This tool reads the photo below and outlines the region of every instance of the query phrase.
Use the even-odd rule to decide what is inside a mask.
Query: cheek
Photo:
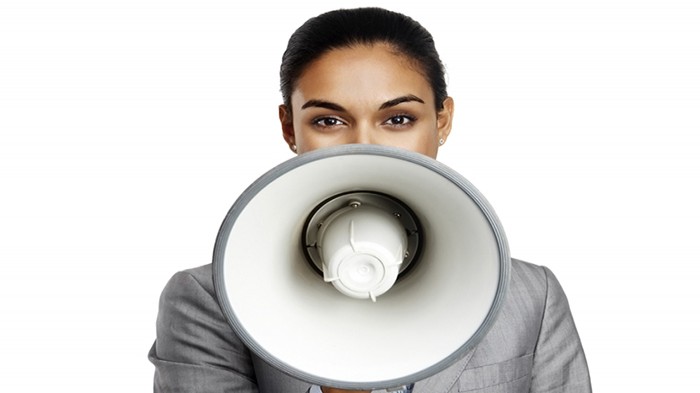
[[[425,155],[436,159],[438,145],[437,141],[432,132],[427,132],[404,132],[386,133],[382,139],[377,141],[378,144],[397,147]]]
[[[437,155],[438,145],[437,143],[433,141],[433,138],[423,138],[420,144],[416,144],[410,149],[418,153],[428,156],[435,159]]]
[[[295,140],[297,147],[297,153],[303,153],[321,148],[348,143],[350,142],[341,138],[343,134],[338,133],[334,134],[330,133],[326,134],[312,131],[299,125],[300,126],[295,126]]]
[[[294,128],[295,142],[297,146],[299,154],[308,151],[313,150],[315,143],[313,135],[308,132],[303,126],[303,124],[296,116],[293,122]]]

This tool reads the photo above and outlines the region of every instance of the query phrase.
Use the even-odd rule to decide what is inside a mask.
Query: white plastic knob
[[[338,210],[328,217],[320,231],[318,247],[323,261],[324,280],[330,282],[342,293],[353,298],[364,299],[370,298],[374,301],[392,287],[396,280],[407,249],[407,238],[405,230],[398,219],[391,213],[372,206],[353,203],[349,206]]]

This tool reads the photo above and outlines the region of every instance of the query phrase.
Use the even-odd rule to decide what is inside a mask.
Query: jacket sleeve
[[[211,286],[202,285],[193,275],[187,272],[180,272],[173,276],[166,286],[161,295],[157,320],[157,333],[156,340],[149,353],[149,359],[155,366],[154,393],[166,392],[171,393],[187,392],[192,393],[219,392],[258,393],[254,369],[249,351],[234,333],[223,316]]]
[[[531,392],[591,392],[591,386],[588,367],[585,356],[566,297],[561,286],[552,272],[544,267],[546,278],[546,295],[543,318],[534,356]]]

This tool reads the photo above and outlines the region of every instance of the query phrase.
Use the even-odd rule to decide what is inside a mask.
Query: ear
[[[454,111],[454,102],[451,97],[447,97],[443,102],[442,108],[438,111],[437,116],[437,130],[438,138],[444,143],[449,135],[451,131]]]
[[[297,150],[295,139],[295,136],[292,118],[291,110],[285,105],[279,105],[279,118],[281,125],[284,140],[288,145],[291,151],[292,150],[295,154]]]

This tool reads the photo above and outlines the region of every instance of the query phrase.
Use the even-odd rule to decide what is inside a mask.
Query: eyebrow
[[[301,110],[306,109],[312,107],[323,108],[338,111],[346,112],[346,109],[340,105],[329,101],[315,99],[311,99],[302,105]],[[408,94],[404,96],[398,97],[385,102],[379,106],[379,110],[381,110],[395,106],[405,102],[418,102],[424,104],[425,102],[417,96]]]
[[[328,101],[313,99],[308,101],[302,105],[301,109],[305,109],[311,107],[315,107],[328,109],[337,111],[341,111],[346,112],[345,108],[337,104]]]
[[[398,105],[405,102],[412,102],[410,101],[418,102],[424,104],[424,101],[418,97],[414,95],[406,95],[404,96],[398,97],[388,101],[382,104],[379,109],[381,110]]]

